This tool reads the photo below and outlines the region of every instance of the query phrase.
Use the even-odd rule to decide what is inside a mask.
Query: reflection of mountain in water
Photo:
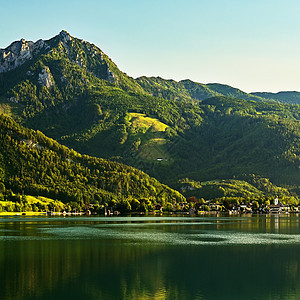
[[[276,233],[277,229],[273,226],[266,226],[266,216],[255,218],[182,218],[175,223],[169,220],[164,224],[159,222],[162,218],[142,224],[134,218],[113,218],[100,222],[96,218],[86,219],[74,218],[60,219],[54,223],[50,218],[48,224],[36,222],[0,222],[0,266],[1,274],[0,286],[2,299],[169,299],[237,299],[241,294],[243,299],[270,299],[274,296],[300,296],[300,291],[297,287],[300,279],[300,271],[299,243],[288,243],[288,222],[293,232],[298,226],[296,218],[272,218],[272,224],[276,221],[284,234]],[[225,243],[233,236],[249,238],[249,243],[245,245]],[[155,239],[155,236],[177,237],[177,241],[186,239],[186,243],[180,243]],[[79,231],[78,235],[68,235],[58,233],[61,228],[63,232]],[[88,237],[84,234],[90,230],[92,234]],[[219,240],[214,239],[214,235],[224,238]],[[264,238],[264,242],[258,243],[259,237]],[[115,238],[109,232],[119,233]],[[255,233],[249,232],[252,224]],[[203,243],[192,245],[196,241]],[[130,237],[122,239],[122,235]],[[4,235],[9,238],[5,242]],[[144,239],[139,238],[144,234]]]

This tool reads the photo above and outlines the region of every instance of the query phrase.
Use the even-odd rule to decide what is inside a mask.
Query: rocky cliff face
[[[63,30],[59,34],[48,40],[38,40],[37,42],[27,41],[22,39],[13,43],[5,49],[0,49],[0,74],[3,74],[2,78],[3,82],[13,81],[13,85],[2,84],[6,87],[0,91],[9,102],[13,102],[20,101],[13,94],[12,89],[22,98],[27,98],[29,102],[42,98],[38,89],[42,86],[50,90],[54,88],[59,89],[55,93],[66,93],[65,88],[70,89],[80,89],[82,84],[87,81],[87,76],[93,76],[127,90],[138,91],[144,94],[144,91],[135,80],[119,70],[116,64],[98,47],[84,40],[73,37],[67,32]],[[49,101],[48,97],[45,96],[42,102]],[[20,76],[15,76],[15,72],[19,72]],[[25,97],[25,90],[28,95]],[[75,68],[74,64],[78,65]]]
[[[33,58],[33,56],[40,53],[44,50],[48,51],[52,50],[49,44],[49,41],[45,41],[41,39],[36,42],[28,41],[21,39],[20,41],[16,41],[4,49],[0,49],[0,74],[5,72],[10,71],[20,66],[29,60]],[[67,48],[67,43],[73,39],[70,34],[65,31],[61,31],[59,35],[57,36],[60,42]]]
[[[55,37],[49,40],[45,41],[41,39],[36,42],[27,41],[23,39],[14,42],[5,49],[0,49],[0,73],[8,72],[20,66],[29,60],[30,60],[36,55],[43,53],[48,53],[54,47],[58,45],[66,50],[65,52],[70,60],[75,63],[91,72],[96,76],[114,83],[117,78],[116,76],[110,68],[109,64],[105,58],[105,54],[97,47],[82,40],[74,38],[67,32],[63,30]],[[45,76],[50,72],[42,72],[39,77],[40,83],[48,87],[52,85],[49,79],[46,85],[45,80]],[[100,66],[100,72],[103,67],[102,74],[99,74],[99,68],[94,68],[89,65],[87,57],[89,56],[97,60],[98,58],[98,62],[93,62],[93,66]]]
[[[27,41],[23,39],[19,41],[13,42],[11,45],[4,49],[0,49],[0,73],[1,73],[13,70],[32,58],[35,54],[48,47],[50,47],[42,40],[38,40],[37,42]]]
[[[48,66],[44,67],[39,75],[38,81],[41,85],[46,87],[48,88],[54,85],[54,81],[50,71],[49,68],[50,67],[46,67]]]

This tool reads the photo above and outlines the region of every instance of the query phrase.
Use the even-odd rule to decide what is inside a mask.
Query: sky
[[[300,91],[300,1],[292,0],[142,0],[53,0],[49,1],[37,0],[0,0],[1,15],[0,26],[0,48],[5,48],[14,41],[23,38],[27,40],[49,39],[64,29],[73,36],[93,43],[106,53],[118,66],[122,71],[135,78],[141,76],[159,76],[163,78],[176,80],[189,79],[202,83],[220,83],[227,84],[247,92],[264,91],[268,92],[289,91]]]

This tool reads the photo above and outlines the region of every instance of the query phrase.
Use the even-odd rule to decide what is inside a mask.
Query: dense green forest
[[[261,204],[267,201],[270,203],[274,203],[274,199],[277,195],[282,203],[294,205],[299,205],[299,198],[295,193],[291,193],[288,189],[274,185],[268,179],[253,175],[245,175],[240,177],[240,179],[229,179],[205,181],[201,182],[188,179],[189,178],[184,178],[178,181],[181,191],[187,196],[188,202],[192,199],[207,200],[215,199],[213,202],[223,203],[227,201],[239,204],[248,204],[256,201]]]
[[[80,154],[61,145],[38,131],[29,130],[14,122],[11,118],[0,115],[0,136],[1,140],[0,149],[0,192],[4,196],[4,200],[17,201],[16,194],[37,195],[59,200],[65,203],[77,204],[82,207],[90,203],[100,205],[106,205],[115,207],[121,211],[128,211],[132,210],[149,211],[157,202],[164,205],[184,201],[184,197],[179,193],[160,183],[155,179],[138,170],[119,163]]]
[[[133,166],[145,172],[176,189],[180,189],[183,178],[198,182],[215,182],[215,186],[221,180],[238,180],[247,182],[257,188],[249,178],[255,177],[265,178],[277,186],[285,189],[284,195],[300,195],[300,146],[299,105],[291,104],[297,101],[284,100],[268,95],[248,94],[238,89],[223,84],[202,84],[187,80],[178,82],[157,77],[141,77],[135,80],[120,71],[107,55],[94,45],[69,36],[65,31],[50,40],[45,42],[45,46],[28,61],[17,68],[5,73],[0,73],[0,112],[11,116],[18,122],[25,126],[42,132],[59,142],[84,154],[108,159]],[[246,185],[242,185],[237,181],[236,195],[240,195],[241,185],[247,191]],[[41,80],[41,74],[48,78],[47,84]],[[275,189],[267,193],[279,193]],[[210,198],[215,198],[212,190]],[[265,196],[267,192],[259,189]],[[206,190],[205,198],[210,196]],[[80,201],[78,197],[71,201]]]
[[[251,93],[252,95],[264,98],[264,99],[268,99],[279,102],[284,103],[296,104],[300,104],[300,92],[292,91],[287,91],[285,92],[271,93],[265,92],[261,92]]]
[[[199,101],[214,97],[220,96],[224,96],[234,98],[257,101],[268,101],[270,97],[264,98],[258,95],[246,93],[236,88],[227,85],[214,83],[212,84],[203,84],[191,81],[192,80],[184,80],[177,82],[173,80],[166,80],[162,78],[158,77],[147,77],[143,76],[136,79],[140,86],[149,94],[153,96],[164,98],[172,100],[190,101],[194,100]]]

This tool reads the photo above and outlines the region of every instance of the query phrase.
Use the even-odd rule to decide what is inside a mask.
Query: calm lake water
[[[274,215],[270,216],[226,217],[71,217],[64,218],[54,217],[26,217],[0,218],[0,299],[80,299],[84,300],[95,299],[300,299],[300,218],[296,216]]]

